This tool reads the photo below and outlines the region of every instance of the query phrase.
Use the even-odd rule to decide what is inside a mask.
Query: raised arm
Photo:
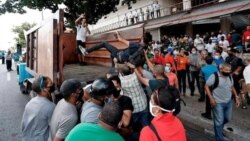
[[[80,20],[85,17],[84,16],[82,13],[75,21],[75,25],[78,25]]]
[[[142,75],[136,67],[132,64],[128,62],[129,63],[126,63],[129,68],[134,69],[135,75],[136,73],[137,78],[140,82],[146,86],[149,86],[149,79],[146,78],[142,76]]]
[[[151,72],[153,72],[154,66],[154,64],[148,59],[147,55],[147,51],[144,51],[144,55],[145,55],[146,62]]]

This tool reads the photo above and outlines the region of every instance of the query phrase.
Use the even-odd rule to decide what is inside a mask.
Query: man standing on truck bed
[[[79,18],[75,21],[77,32],[76,38],[77,42],[77,45],[76,50],[78,54],[79,64],[81,65],[85,65],[83,52],[85,52],[85,48],[86,46],[85,44],[87,32],[89,34],[91,34],[87,24],[86,21],[85,15],[83,14],[81,14]]]

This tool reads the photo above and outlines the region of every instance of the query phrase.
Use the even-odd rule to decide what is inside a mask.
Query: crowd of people
[[[132,141],[158,141],[162,140],[183,141],[187,140],[185,128],[182,123],[176,115],[181,111],[181,102],[187,94],[187,89],[186,84],[188,84],[190,91],[190,96],[194,96],[196,87],[200,95],[199,102],[206,102],[206,108],[202,114],[204,118],[214,121],[214,129],[216,141],[224,141],[223,130],[224,125],[231,120],[233,101],[238,108],[240,106],[246,110],[246,99],[247,95],[250,90],[250,77],[249,72],[250,56],[246,54],[244,59],[238,56],[241,51],[248,50],[250,43],[250,26],[248,26],[246,31],[242,36],[234,31],[231,35],[231,38],[220,32],[216,35],[213,33],[204,35],[202,39],[198,34],[194,40],[185,35],[178,38],[164,36],[161,42],[152,42],[150,38],[150,34],[145,34],[142,43],[136,43],[130,42],[121,37],[118,32],[116,35],[117,40],[124,43],[128,47],[124,50],[118,50],[107,42],[103,42],[85,50],[85,40],[80,39],[85,37],[87,30],[87,24],[83,22],[77,26],[77,31],[84,29],[84,35],[79,37],[78,47],[79,60],[83,62],[83,56],[101,48],[106,48],[111,54],[113,66],[107,74],[106,78],[99,78],[95,80],[90,84],[84,86],[81,82],[75,79],[64,80],[60,88],[60,92],[63,97],[56,105],[51,101],[54,88],[51,79],[45,76],[41,76],[35,79],[32,86],[33,91],[37,93],[37,96],[29,101],[26,106],[23,114],[22,125],[22,140],[57,141],[93,140]],[[77,25],[84,16],[83,15],[76,21]],[[245,46],[242,50],[237,46]]]
[[[133,24],[144,21],[151,19],[157,18],[161,17],[161,12],[160,3],[159,5],[158,1],[153,1],[153,3],[144,8],[136,9],[132,11],[129,12],[131,13],[125,13],[123,20],[123,21],[125,24],[124,26]]]

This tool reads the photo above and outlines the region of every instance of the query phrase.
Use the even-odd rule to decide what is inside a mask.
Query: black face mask
[[[55,88],[54,83],[49,89],[49,91],[48,91],[50,94],[54,92],[55,90]]]
[[[228,53],[228,54],[231,58],[233,55],[232,53]]]
[[[83,100],[82,99],[84,91],[81,89],[80,93],[79,91],[79,95],[77,99],[77,100],[82,102]]]
[[[114,98],[118,98],[120,95],[121,90],[119,89],[120,90],[116,90],[114,93],[113,91],[113,96]]]
[[[222,75],[227,77],[228,76],[231,74],[227,72],[222,72]]]

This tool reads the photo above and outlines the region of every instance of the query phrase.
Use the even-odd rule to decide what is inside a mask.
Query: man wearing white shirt
[[[138,15],[136,10],[134,10],[133,13],[133,15],[135,23],[137,23],[139,20]]]
[[[154,9],[155,13],[156,11],[157,18],[161,16],[160,11],[160,6],[158,2],[159,1],[155,1],[153,5]]]
[[[151,17],[152,20],[154,17],[154,7],[152,3],[149,7],[149,10]]]
[[[226,35],[221,32],[223,31],[220,30],[217,36],[218,42],[220,41],[222,36],[225,38],[223,39],[226,39]]]
[[[80,14],[82,15],[75,21],[77,32],[76,41],[77,39],[77,45],[76,49],[78,54],[78,57],[80,65],[85,65],[83,52],[85,51],[86,44],[85,46],[86,38],[87,34],[90,34],[90,31],[86,22],[85,16],[84,14]]]
[[[204,50],[204,43],[203,38],[200,37],[199,34],[197,34],[195,39],[194,42],[194,46],[198,49],[196,50],[200,51]]]
[[[219,46],[221,46],[223,48],[227,49],[229,47],[229,43],[225,38],[224,36],[221,36],[221,38],[219,42]]]
[[[249,98],[250,94],[250,54],[247,54],[245,57],[245,62],[247,65],[244,70],[243,73],[244,78],[245,82],[245,86],[242,90],[241,93],[244,99],[245,98],[247,93]],[[247,108],[245,104],[243,104],[242,107],[242,109],[246,109]]]
[[[208,52],[211,56],[213,54],[215,45],[213,44],[211,39],[209,39],[208,44],[206,44],[205,48]]]

